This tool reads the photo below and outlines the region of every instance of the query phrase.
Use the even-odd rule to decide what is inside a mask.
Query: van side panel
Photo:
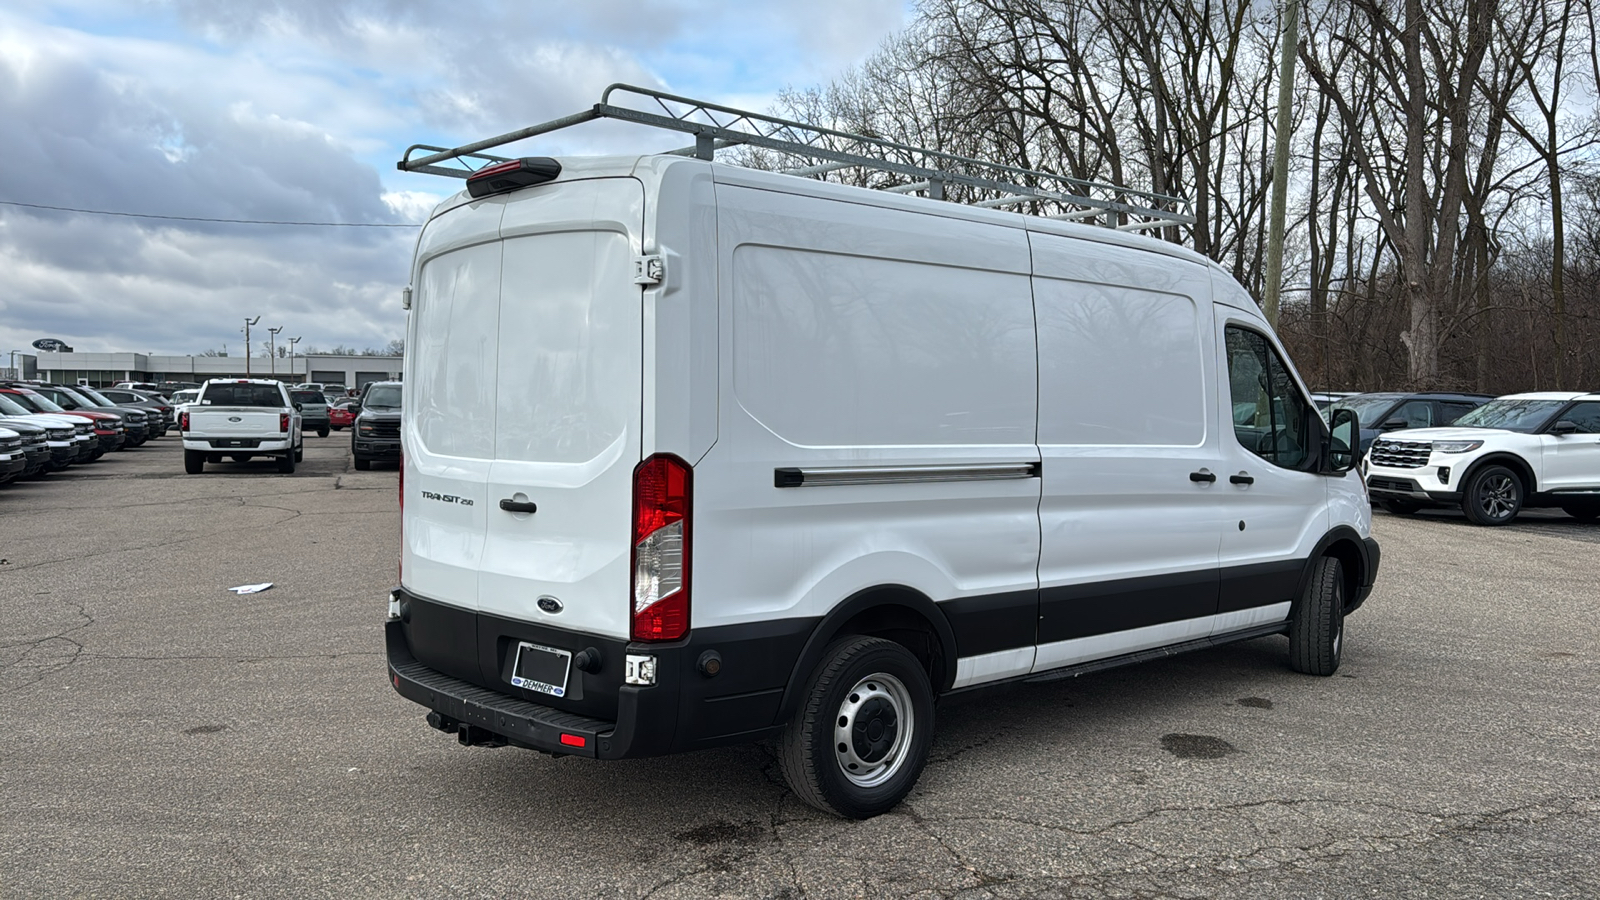
[[[1191,481],[1191,473],[1220,473],[1208,274],[1204,267],[1139,251],[1047,234],[1032,233],[1040,366],[1039,441],[1043,462],[1040,640],[1036,671],[1209,635],[1218,597],[1218,553],[1222,516],[1217,496],[1228,484]]]
[[[821,617],[848,596],[878,586],[901,585],[947,605],[962,656],[1015,650],[1011,668],[1025,673],[1033,652],[1038,539],[1035,430],[1036,372],[1026,238],[1022,230],[718,183],[722,351],[720,437],[695,474],[694,627],[754,620]],[[917,466],[953,464],[1021,469],[1020,478],[935,480]],[[851,469],[855,482],[778,487],[779,469],[825,477],[831,470]]]
[[[718,437],[718,310],[716,244],[716,196],[710,166],[676,158],[646,157],[638,165],[656,189],[647,192],[644,243],[645,253],[663,256],[666,279],[643,290],[643,456],[671,452],[692,464],[701,459]]]

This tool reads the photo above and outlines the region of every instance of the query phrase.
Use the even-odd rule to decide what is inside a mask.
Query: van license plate
[[[514,686],[558,697],[565,696],[572,655],[569,651],[521,641],[513,667],[511,681]]]

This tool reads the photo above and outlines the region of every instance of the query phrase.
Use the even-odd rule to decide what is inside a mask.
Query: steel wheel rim
[[[882,673],[874,673],[859,680],[846,695],[834,717],[833,746],[836,763],[844,777],[856,786],[867,788],[879,786],[897,774],[906,762],[916,724],[909,690],[897,677]]]
[[[1506,517],[1514,511],[1516,486],[1510,475],[1496,474],[1486,478],[1480,483],[1479,494],[1479,506],[1488,517],[1497,519]]]

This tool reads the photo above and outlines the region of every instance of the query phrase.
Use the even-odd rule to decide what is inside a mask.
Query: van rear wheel
[[[903,646],[887,639],[849,635],[831,644],[808,681],[799,709],[785,727],[780,740],[779,757],[786,780],[798,797],[816,808],[848,818],[866,819],[890,810],[910,792],[928,759],[933,727],[933,690],[921,663]]]
[[[1325,556],[1318,559],[1308,584],[1294,605],[1289,623],[1290,665],[1294,671],[1310,675],[1332,676],[1341,662],[1345,596],[1345,589],[1342,563],[1337,558]]]

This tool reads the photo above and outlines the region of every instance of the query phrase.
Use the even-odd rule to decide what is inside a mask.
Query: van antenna
[[[950,187],[969,205],[992,208],[1032,203],[1048,218],[1083,221],[1127,231],[1156,231],[1195,223],[1187,199],[1047,172],[1024,169],[732,108],[619,82],[606,88],[599,103],[587,110],[453,148],[416,144],[406,149],[397,169],[465,179],[484,166],[510,160],[483,151],[599,119],[613,119],[694,135],[694,145],[664,152],[714,161],[718,150],[743,146],[771,151],[790,164],[776,171],[801,177],[821,177],[832,171],[853,169],[886,174],[903,181],[880,188],[895,193],[921,193],[934,199],[952,199]],[[613,104],[612,94],[625,95],[633,105]]]

